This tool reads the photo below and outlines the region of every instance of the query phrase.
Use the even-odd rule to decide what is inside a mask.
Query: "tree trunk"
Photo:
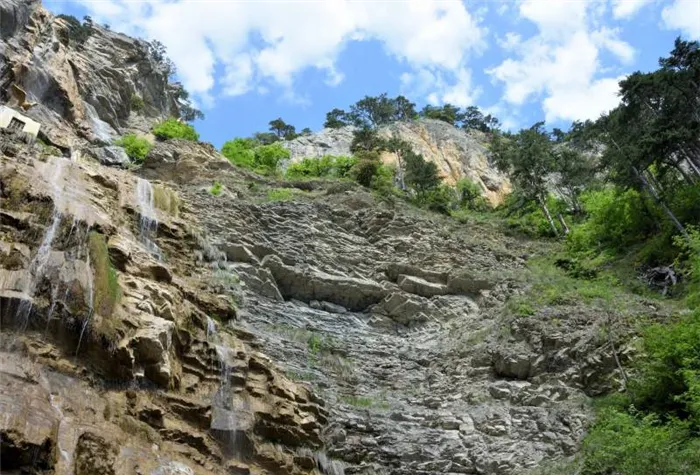
[[[631,166],[636,175],[642,183],[644,188],[649,192],[657,204],[659,204],[678,230],[688,242],[691,240],[686,230],[674,214],[668,207],[655,190],[643,174],[635,166]]]
[[[554,232],[555,236],[559,237],[559,232],[555,224],[546,204],[546,201],[540,196],[538,199],[540,203],[540,205],[551,227]]]
[[[562,214],[560,213],[558,213],[558,219],[561,225],[565,236],[569,234],[570,230]]]

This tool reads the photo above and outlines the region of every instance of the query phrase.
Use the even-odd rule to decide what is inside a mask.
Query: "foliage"
[[[82,45],[88,40],[93,33],[93,24],[90,17],[85,17],[82,24],[76,17],[71,15],[60,14],[56,17],[63,19],[68,24],[68,36],[70,41]]]
[[[405,174],[405,182],[415,190],[421,200],[425,193],[438,187],[440,183],[440,178],[438,174],[437,166],[432,162],[426,161],[421,155],[411,152],[405,154],[404,158]]]
[[[645,201],[638,191],[631,189],[624,191],[609,187],[598,191],[585,192],[581,197],[583,209],[586,214],[586,220],[574,228],[568,237],[568,244],[570,249],[575,252],[597,253],[607,249],[618,251],[624,250],[634,242],[641,240],[655,230],[654,217],[649,214]]]
[[[254,134],[252,139],[262,145],[269,145],[274,143],[280,140],[278,136],[274,133],[270,132],[258,132]]]
[[[278,118],[269,122],[269,129],[278,139],[291,140],[298,136],[295,126],[288,124],[280,118]]]
[[[482,211],[487,209],[487,204],[482,195],[482,190],[481,186],[466,178],[463,178],[458,181],[456,185],[457,203],[458,207],[476,211]]]
[[[494,117],[489,114],[485,115],[475,106],[470,106],[463,110],[451,104],[448,103],[441,106],[426,105],[421,111],[420,116],[428,118],[442,121],[457,127],[461,127],[465,129],[472,129],[484,132],[491,132],[498,129],[499,125],[499,121]]]
[[[376,176],[377,176],[382,165],[377,154],[372,152],[365,152],[367,153],[358,154],[358,161],[353,170],[353,178],[361,185],[369,188]]]
[[[677,421],[662,425],[656,415],[630,414],[617,409],[607,408],[600,413],[598,420],[585,441],[584,450],[585,461],[581,474],[586,475],[601,475],[614,473],[636,475],[681,475],[696,473],[700,470],[700,445],[697,440],[690,439],[687,424]]]
[[[319,158],[305,158],[300,162],[294,163],[289,166],[286,171],[285,176],[290,179],[313,178],[349,178],[353,167],[357,162],[356,157],[346,157],[342,156],[336,157],[327,155]]]
[[[350,151],[353,153],[373,151],[381,151],[387,149],[387,143],[384,139],[380,137],[375,128],[363,127],[353,132],[353,139],[350,146]]]
[[[418,195],[419,203],[427,207],[428,209],[442,214],[449,215],[456,198],[454,189],[444,184],[439,185],[428,189]]]
[[[340,128],[347,125],[354,125],[359,128],[372,129],[397,121],[410,121],[416,116],[415,104],[411,102],[405,97],[401,95],[391,99],[384,93],[377,96],[366,96],[351,106],[349,112],[336,108],[326,114],[325,128]]]
[[[131,108],[133,111],[140,112],[144,109],[145,104],[143,98],[139,95],[135,93],[133,93],[131,99]]]
[[[138,136],[134,134],[128,134],[115,141],[115,145],[123,147],[126,153],[134,162],[139,163],[143,162],[153,146],[151,144],[146,138]]]
[[[289,201],[293,199],[297,190],[288,188],[275,188],[267,191],[267,200],[272,202],[279,201]]]
[[[266,145],[262,145],[254,139],[244,138],[237,138],[225,143],[222,148],[221,153],[233,164],[250,169],[262,174],[272,175],[278,172],[279,163],[283,160],[288,159],[290,155],[288,150],[278,143],[274,143]]]
[[[166,140],[178,138],[193,141],[199,141],[199,135],[194,128],[194,127],[186,123],[181,122],[176,119],[171,118],[155,126],[152,131],[156,137],[162,140]]]
[[[209,190],[209,193],[214,196],[219,196],[222,192],[223,188],[222,184],[218,181],[214,181],[212,186]]]
[[[350,121],[348,117],[346,112],[339,108],[335,108],[326,114],[326,119],[323,125],[325,129],[326,128],[332,128],[334,129],[341,128],[350,124]]]

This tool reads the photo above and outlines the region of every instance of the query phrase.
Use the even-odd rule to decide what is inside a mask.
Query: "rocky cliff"
[[[387,138],[396,136],[409,143],[415,152],[422,154],[425,159],[435,163],[444,182],[453,186],[460,178],[467,178],[481,186],[484,196],[494,205],[501,203],[506,195],[512,190],[507,177],[495,169],[490,160],[486,135],[477,131],[460,129],[441,121],[422,118],[411,122],[398,122],[381,128],[379,134]],[[324,155],[349,156],[354,127],[350,126],[337,129],[326,129],[314,134],[299,137],[285,144],[290,151],[292,161],[298,161],[306,157],[320,157]],[[383,155],[384,162],[388,164],[396,164],[396,155],[386,151]]]
[[[527,259],[552,252],[552,245],[511,237],[489,222],[465,224],[403,205],[379,202],[358,184],[328,181],[291,183],[260,177],[231,165],[211,145],[178,140],[158,142],[140,167],[110,168],[88,154],[67,154],[1,130],[0,147],[0,473],[132,475],[255,474],[523,474],[545,462],[575,455],[592,417],[587,398],[615,387],[618,378],[606,312],[570,299],[560,299],[538,312],[512,312],[506,301],[528,289]],[[168,112],[173,104],[163,76],[151,70],[141,43],[99,28],[79,49],[61,40],[62,20],[52,18],[35,2],[0,0],[3,63],[2,86],[19,81],[39,104],[29,112],[47,123],[47,137],[57,145],[101,147],[95,125],[85,118],[91,104],[99,120],[122,132]],[[471,171],[493,193],[508,185],[504,178],[490,175],[482,139],[429,120],[393,126],[414,146],[444,163],[443,172],[454,178]],[[134,90],[149,104],[138,119],[128,107]],[[210,192],[214,180],[221,184],[221,193]],[[621,359],[627,349],[618,344]]]
[[[28,100],[38,104],[25,114],[41,123],[45,139],[58,147],[69,149],[90,143],[105,144],[131,130],[148,133],[154,120],[178,114],[181,89],[178,85],[169,84],[167,69],[151,55],[147,43],[109,30],[96,24],[86,27],[85,38],[78,37],[70,31],[76,27],[66,19],[55,17],[42,7],[39,0],[0,0],[0,101],[12,100],[11,85],[16,84],[26,91]]]

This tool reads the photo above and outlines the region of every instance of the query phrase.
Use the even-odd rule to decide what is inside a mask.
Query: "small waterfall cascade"
[[[206,319],[207,319],[207,323],[206,334],[207,341],[213,341],[217,334],[217,328],[216,323],[211,317],[207,316]]]
[[[83,322],[76,349],[76,356],[79,352],[82,340],[85,332],[93,315],[94,311],[94,278],[90,260],[90,254],[88,250],[86,262],[87,280],[88,301],[89,311]]]
[[[111,126],[107,123],[100,119],[98,114],[94,106],[87,102],[83,101],[83,105],[86,112],[86,119],[90,124],[97,138],[105,142],[111,142],[112,138],[115,133]]]
[[[140,218],[140,222],[139,237],[146,250],[159,260],[162,260],[162,252],[154,241],[157,233],[158,222],[155,205],[153,186],[149,181],[141,178],[137,178],[136,195]]]
[[[66,160],[58,157],[52,164],[51,184],[54,201],[54,207],[51,219],[51,223],[47,228],[38,249],[29,266],[29,277],[23,290],[26,299],[21,302],[18,308],[16,316],[21,329],[25,330],[29,323],[29,316],[33,307],[33,298],[38,285],[42,278],[50,257],[53,243],[63,218],[59,210],[58,204],[63,194],[63,187],[62,183],[63,175],[63,170]]]
[[[231,350],[227,347],[216,343],[215,347],[220,366],[220,386],[213,396],[212,403],[212,415],[210,428],[216,437],[223,443],[226,455],[233,456],[237,454],[237,450],[236,437],[238,425],[235,410],[233,406],[233,396],[231,380],[232,374],[232,367],[229,363],[230,354]]]

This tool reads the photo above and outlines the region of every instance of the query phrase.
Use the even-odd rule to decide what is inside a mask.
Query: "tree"
[[[280,139],[291,140],[297,137],[296,130],[294,126],[286,123],[280,117],[269,122],[269,130],[273,133]]]
[[[397,121],[408,121],[413,120],[416,115],[415,104],[409,101],[406,97],[400,95],[392,100],[394,109],[393,119]]]
[[[556,169],[556,158],[549,135],[544,128],[544,122],[538,122],[528,129],[523,129],[517,134],[496,135],[492,144],[492,150],[495,164],[501,171],[509,173],[513,182],[526,199],[536,201],[545,215],[555,235],[559,235],[559,231],[556,226],[547,205],[547,176]]]
[[[461,113],[459,108],[448,103],[440,107],[430,105],[426,105],[421,111],[420,115],[426,118],[442,121],[454,126],[463,120],[463,114]]]
[[[268,145],[276,142],[280,140],[278,136],[274,133],[270,132],[258,132],[253,135],[253,139],[262,145]]]
[[[313,135],[311,134],[313,133],[312,130],[310,128],[307,127],[302,129],[300,135],[305,136]]]
[[[397,178],[399,189],[405,190],[406,188],[404,167],[405,169],[405,157],[412,152],[410,145],[405,141],[399,138],[395,132],[386,143],[387,150],[395,154],[397,161]]]
[[[349,116],[352,121],[357,127],[368,128],[375,128],[379,126],[387,124],[393,121],[395,117],[395,104],[393,100],[388,98],[386,92],[376,97],[366,96],[351,107]]]
[[[363,152],[378,151],[386,150],[386,141],[380,137],[375,129],[367,127],[363,127],[353,132],[353,139],[350,146],[350,150],[352,153]]]
[[[499,122],[496,118],[490,115],[484,116],[477,106],[470,106],[465,109],[462,121],[462,128],[478,130],[486,133],[498,128]]]
[[[414,189],[418,195],[419,199],[423,199],[428,191],[435,189],[440,185],[440,178],[435,163],[426,161],[422,155],[415,153],[411,151],[407,151],[404,156],[405,166],[405,182]]]
[[[331,128],[335,129],[344,127],[350,124],[349,119],[346,112],[341,109],[335,108],[326,114],[326,120],[324,123],[324,128]]]

